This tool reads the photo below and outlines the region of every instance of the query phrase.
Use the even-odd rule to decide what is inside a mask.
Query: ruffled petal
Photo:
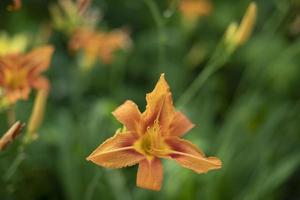
[[[172,136],[182,136],[186,133],[195,126],[194,125],[194,124],[190,122],[190,121],[184,114],[180,112],[176,112],[175,115],[175,116],[171,124],[170,123],[169,134]]]
[[[169,146],[171,149],[169,154],[170,158],[174,159],[175,160],[182,166],[190,169],[196,172],[197,173],[205,173],[209,171],[210,170],[217,169],[221,168],[222,163],[221,162],[218,158],[214,157],[205,157],[204,153],[191,143],[189,141],[181,139],[177,137],[170,137],[165,140],[165,141]]]
[[[120,106],[112,113],[116,118],[119,121],[130,131],[135,133],[139,133],[139,126],[141,118],[141,114],[139,110],[137,105],[134,102],[127,100],[125,103]]]
[[[140,162],[139,164],[137,176],[137,186],[143,188],[152,190],[159,191],[161,188],[163,177],[163,167],[161,162],[160,159],[156,158],[154,158],[151,160],[145,159]]]
[[[44,71],[47,70],[50,64],[52,55],[54,51],[54,49],[52,46],[48,45],[49,46],[40,47],[33,50],[25,56],[22,64],[23,66],[32,70],[31,73],[36,75],[39,74]]]
[[[172,99],[172,94],[171,94],[169,86],[164,77],[164,74],[162,74],[153,91],[152,92],[147,94],[146,97],[147,104],[145,112],[143,114],[143,118],[145,122],[146,128],[149,126],[153,125],[154,121],[158,120],[162,130],[162,133],[165,133],[168,128],[174,117],[175,112]]]
[[[120,168],[128,166],[131,166],[137,163],[141,160],[145,158],[143,155],[135,151],[132,145],[136,139],[132,133],[128,132],[121,132],[123,133],[118,133],[114,136],[110,138],[100,145],[92,154],[87,157],[87,160],[91,161],[98,165],[109,168]]]
[[[23,87],[25,88],[16,89],[12,90],[8,89],[5,94],[5,95],[11,104],[15,103],[16,102],[21,99],[23,100],[27,100],[31,91],[32,90],[28,87]]]

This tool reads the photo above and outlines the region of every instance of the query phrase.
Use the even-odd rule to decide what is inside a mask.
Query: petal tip
[[[222,168],[222,162],[219,158],[215,157],[208,157],[207,159],[215,166],[214,169],[218,169]]]
[[[159,80],[166,82],[165,73],[162,73],[160,76]]]
[[[92,156],[90,155],[85,158],[87,162],[88,161],[92,161]]]

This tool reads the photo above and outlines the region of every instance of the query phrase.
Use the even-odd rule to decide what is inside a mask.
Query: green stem
[[[6,174],[5,172],[4,180],[9,181],[11,178],[16,172],[20,165],[26,158],[25,148],[33,141],[32,139],[28,139],[28,134],[24,135],[22,142],[19,147],[18,149],[18,153],[14,160],[10,166],[7,170]]]
[[[98,180],[99,180],[102,174],[101,173],[99,169],[96,174],[93,178],[89,184],[85,194],[85,198],[83,199],[88,200],[92,199],[93,196],[97,185],[98,184]]]
[[[4,180],[9,181],[11,178],[15,173],[20,165],[26,157],[26,155],[24,151],[24,147],[22,144],[19,148],[18,154],[17,156],[10,166],[5,174],[4,179]]]
[[[160,65],[163,66],[165,62],[165,56],[164,45],[166,37],[164,31],[164,22],[159,12],[159,10],[157,6],[154,2],[153,0],[144,0],[145,5],[146,4],[150,11],[156,24],[158,33],[158,45],[159,57]]]
[[[15,106],[14,104],[10,106],[7,112],[7,118],[9,126],[13,125],[16,121]]]
[[[226,63],[232,53],[232,51],[227,51],[225,50],[223,45],[223,41],[221,41],[212,57],[211,58],[207,65],[204,69],[196,78],[182,95],[176,103],[178,107],[183,107],[188,104],[191,100],[191,99],[195,97],[198,91],[202,88],[204,84],[209,78],[212,75]]]

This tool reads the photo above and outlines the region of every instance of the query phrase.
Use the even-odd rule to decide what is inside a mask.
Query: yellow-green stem
[[[7,112],[7,116],[8,124],[9,126],[13,125],[16,121],[15,106],[16,105],[12,105],[8,108]]]
[[[153,0],[144,0],[145,5],[146,4],[150,11],[155,22],[157,27],[158,37],[158,45],[159,57],[160,65],[163,66],[165,62],[165,58],[164,45],[166,37],[164,31],[164,22],[159,12],[159,10],[157,6]]]
[[[188,104],[191,100],[191,99],[195,97],[198,91],[202,88],[204,84],[211,76],[212,75],[225,64],[228,60],[233,51],[226,51],[223,41],[219,44],[215,52],[211,58],[207,65],[203,70],[190,85],[185,91],[182,95],[177,102],[177,106],[181,108]]]

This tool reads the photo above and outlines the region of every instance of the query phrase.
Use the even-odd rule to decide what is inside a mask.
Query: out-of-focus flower
[[[205,173],[210,170],[221,168],[221,161],[215,157],[206,157],[204,153],[189,141],[180,138],[194,126],[185,115],[180,112],[175,110],[173,106],[172,96],[167,82],[162,74],[154,90],[146,96],[147,106],[145,112],[141,113],[135,103],[131,101],[127,101],[113,112],[113,115],[124,125],[126,129],[118,132],[99,146],[87,159],[101,166],[111,168],[119,168],[139,164],[137,176],[137,186],[148,189],[155,190],[160,190],[163,178],[163,168],[160,158],[165,158],[175,160],[182,166],[190,169],[198,173]]]
[[[179,6],[179,8],[184,18],[189,21],[194,21],[198,19],[200,17],[209,15],[212,11],[212,5],[210,1],[208,0],[181,0]]]
[[[82,50],[83,54],[82,65],[83,67],[88,69],[92,67],[98,58],[104,63],[107,64],[111,63],[113,58],[113,54],[116,50],[121,49],[126,49],[130,44],[130,40],[127,32],[122,30],[116,30],[109,32],[95,31],[90,29],[82,28],[75,31],[69,43],[69,49],[74,52]]]
[[[72,34],[76,30],[81,27],[85,27],[94,28],[95,26],[98,22],[100,18],[99,10],[88,9],[90,4],[89,1],[83,0],[78,0],[77,2],[72,0],[60,0],[57,5],[53,5],[50,7],[50,11],[52,18],[53,24],[55,28],[69,35]]]
[[[225,42],[230,45],[232,50],[233,49],[245,43],[249,38],[253,30],[256,20],[257,12],[257,8],[256,3],[252,2],[248,7],[248,8],[239,26],[234,22],[230,24],[225,34]]]
[[[85,12],[90,5],[91,4],[91,0],[77,0],[77,11],[82,14]]]
[[[10,37],[4,32],[0,32],[0,56],[13,53],[19,53],[24,52],[27,47],[28,43],[28,37],[24,34],[19,34],[12,37]]]
[[[26,54],[17,53],[0,56],[0,87],[4,96],[6,97],[11,104],[15,103],[17,100],[21,99],[26,100],[28,97],[32,88],[39,89],[49,89],[49,83],[47,79],[40,74],[47,70],[49,66],[54,49],[52,46],[44,46],[35,49],[30,52]]]
[[[20,121],[18,121],[14,123],[11,127],[0,139],[0,151],[4,150],[8,144],[14,140],[14,138],[20,134],[22,129],[24,126],[24,124],[19,122]]]
[[[13,4],[8,6],[7,10],[8,9],[10,11],[15,11],[21,8],[22,6],[22,0],[13,0]]]

